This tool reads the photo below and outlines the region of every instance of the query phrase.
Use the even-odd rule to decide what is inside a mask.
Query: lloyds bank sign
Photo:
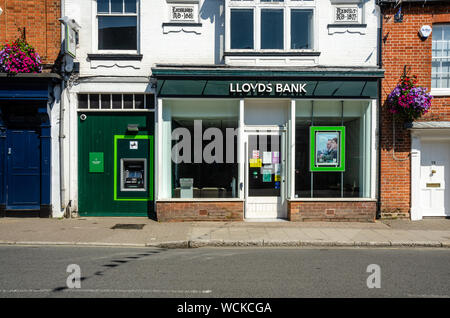
[[[303,95],[307,93],[307,83],[285,83],[272,82],[266,83],[253,83],[249,82],[239,83],[235,83],[231,82],[229,85],[229,95],[244,95],[255,96],[264,95],[287,95],[292,96]]]

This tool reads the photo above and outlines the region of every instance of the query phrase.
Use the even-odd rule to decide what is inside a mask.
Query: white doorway
[[[422,217],[450,217],[450,141],[432,140],[422,140],[421,148],[420,169],[420,208],[422,213]]]
[[[246,131],[245,136],[246,159],[245,160],[245,196],[246,200],[245,209],[245,219],[278,219],[287,217],[286,199],[286,134],[284,130],[275,130],[277,129],[265,130],[258,130]]]

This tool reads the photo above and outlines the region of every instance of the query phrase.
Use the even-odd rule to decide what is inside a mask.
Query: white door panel
[[[420,198],[422,213],[423,216],[450,216],[450,190],[447,185],[450,181],[450,142],[434,141],[424,141],[422,145],[421,165],[420,174],[421,172],[420,189]]]

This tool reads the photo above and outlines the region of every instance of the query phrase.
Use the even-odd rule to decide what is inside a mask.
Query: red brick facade
[[[404,1],[402,5],[403,22],[394,22],[394,14],[399,10],[391,5],[382,6],[383,19],[382,50],[383,67],[386,71],[382,86],[381,103],[382,101],[380,149],[381,153],[381,212],[384,217],[399,213],[405,217],[409,217],[411,196],[410,181],[410,151],[411,147],[410,132],[404,128],[402,123],[397,124],[395,130],[395,160],[393,154],[393,129],[392,114],[388,112],[384,104],[388,95],[396,85],[406,66],[409,75],[418,75],[418,85],[431,89],[432,53],[432,36],[424,40],[420,36],[418,32],[423,25],[432,25],[438,23],[450,23],[450,3],[444,4],[435,4],[431,2],[417,2],[413,3]],[[450,121],[450,97],[435,97],[432,103],[431,111],[420,120]]]
[[[157,210],[157,217],[158,221],[165,222],[188,221],[243,221],[244,217],[244,201],[162,201],[156,202]]]
[[[41,57],[44,64],[53,64],[58,56],[60,49],[61,29],[61,25],[58,20],[61,14],[60,5],[61,0],[0,0],[0,6],[4,11],[0,17],[0,45],[6,41],[10,42],[18,38],[24,28],[26,39],[36,50]]]
[[[288,201],[288,219],[291,221],[344,221],[367,222],[374,222],[376,215],[376,201]]]

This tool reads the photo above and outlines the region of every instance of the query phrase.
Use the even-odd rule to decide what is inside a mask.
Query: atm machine
[[[115,135],[115,165],[116,169],[115,176],[115,188],[114,199],[120,201],[147,201],[153,199],[153,136],[141,135],[129,135],[119,136]]]

